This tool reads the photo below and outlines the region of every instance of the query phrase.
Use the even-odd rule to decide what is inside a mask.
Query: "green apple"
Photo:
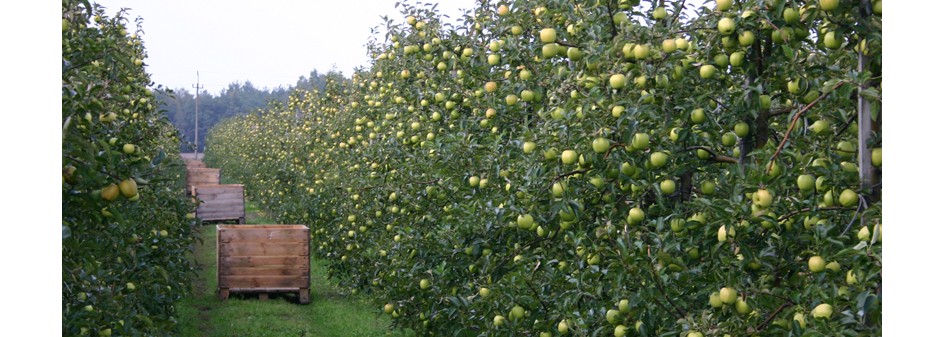
[[[525,312],[524,308],[518,305],[515,305],[511,310],[509,314],[509,316],[513,319],[519,319],[525,316]]]
[[[548,43],[542,46],[542,57],[546,59],[551,58],[557,56],[559,47],[560,46],[556,43]]]
[[[710,195],[714,194],[716,190],[716,186],[715,182],[710,180],[707,180],[702,182],[701,189],[702,193],[706,195]]]
[[[726,17],[719,20],[717,26],[719,32],[723,35],[729,35],[733,33],[736,29],[736,25],[735,21],[731,18]]]
[[[743,122],[739,122],[734,126],[734,130],[735,134],[739,137],[744,137],[748,135],[749,131],[749,126],[747,123]]]
[[[622,115],[625,110],[625,106],[621,106],[617,105],[619,106],[614,106],[611,111],[613,117],[618,118]]]
[[[841,206],[847,207],[851,207],[857,205],[859,201],[859,195],[854,191],[850,189],[844,189],[841,193],[839,197],[839,202]]]
[[[535,149],[537,145],[533,142],[529,141],[523,143],[523,149],[524,153],[528,154],[532,153]]]
[[[882,148],[873,148],[871,151],[871,162],[873,166],[880,167],[882,166]]]
[[[797,180],[797,184],[800,190],[804,191],[808,191],[814,189],[815,185],[815,178],[811,175],[807,174],[803,174],[798,176]]]
[[[711,307],[716,308],[721,308],[723,305],[719,292],[714,292],[710,294],[709,299],[709,303]]]
[[[668,195],[674,193],[676,190],[676,184],[674,180],[670,179],[665,179],[667,180],[663,180],[660,184],[660,188],[663,194]]]
[[[690,119],[692,123],[699,124],[705,122],[706,118],[705,112],[702,108],[698,108],[691,111],[690,115]]]
[[[611,88],[615,89],[619,89],[624,88],[627,82],[627,79],[625,75],[621,74],[615,74],[610,76],[609,81]]]
[[[800,15],[798,11],[794,8],[788,7],[783,10],[782,15],[783,19],[789,24],[797,23],[800,19]]]
[[[498,54],[489,54],[487,58],[487,63],[490,65],[496,65],[500,62],[501,58]]]
[[[544,43],[552,43],[556,41],[557,39],[557,34],[555,29],[553,28],[545,28],[540,30],[539,37],[541,42]]]
[[[562,152],[560,157],[563,164],[567,165],[571,165],[577,162],[578,156],[575,150],[566,150]]]
[[[524,229],[530,229],[534,223],[534,221],[533,217],[529,214],[525,214],[523,215],[519,215],[517,219],[517,224],[519,228]]]
[[[794,314],[793,319],[793,320],[798,322],[799,326],[803,329],[807,328],[806,327],[806,323],[805,316],[802,312],[798,312]]]
[[[122,148],[123,152],[126,154],[132,154],[135,152],[136,148],[137,147],[133,144],[124,144]]]
[[[719,11],[725,11],[729,10],[732,6],[733,4],[733,0],[716,0],[716,9]]]
[[[700,332],[696,331],[689,331],[686,337],[704,337],[704,334]]]
[[[833,308],[830,304],[822,303],[817,306],[813,309],[811,313],[814,318],[822,318],[829,319],[833,312]]]
[[[582,51],[578,48],[574,47],[569,47],[567,50],[567,57],[572,61],[579,61],[583,59],[583,55]]]
[[[668,160],[668,154],[664,152],[660,151],[656,151],[651,154],[649,160],[650,164],[655,168],[659,168],[664,166]]]
[[[751,312],[751,308],[746,301],[745,301],[740,298],[736,301],[735,305],[736,311],[737,312],[741,315],[746,315],[750,313]]]
[[[508,96],[507,94],[506,101],[507,105],[512,106],[518,103],[518,98],[517,96],[513,94],[509,94]]]
[[[635,59],[640,60],[646,59],[650,54],[650,48],[648,44],[638,44],[633,47],[633,55]]]
[[[663,7],[656,7],[653,11],[652,15],[654,19],[659,20],[665,19],[667,16],[667,12],[665,8]]]
[[[729,55],[729,63],[734,67],[740,67],[744,64],[745,54],[743,51],[737,51]]]
[[[631,147],[638,150],[645,150],[649,148],[650,139],[648,134],[644,133],[636,133],[633,138],[631,142]]]
[[[506,320],[506,319],[504,316],[500,315],[496,315],[493,320],[494,327],[495,326],[501,326],[505,324]]]
[[[629,212],[627,219],[629,224],[636,224],[642,222],[645,218],[645,214],[644,212],[641,208],[637,207],[633,207]]]
[[[477,176],[472,176],[468,178],[468,182],[471,187],[478,187],[480,182],[480,178]]]
[[[830,127],[830,125],[829,121],[825,120],[816,120],[809,128],[816,134],[821,134],[828,131]]]
[[[618,303],[618,310],[622,313],[630,313],[629,300],[625,299],[621,299]]]
[[[422,279],[420,282],[420,288],[421,290],[425,290],[429,288],[431,284],[429,280],[427,279]]]
[[[722,303],[727,304],[734,304],[738,297],[738,293],[735,289],[727,287],[722,287],[719,292],[719,296]]]
[[[717,69],[714,65],[707,64],[700,66],[700,70],[699,73],[701,78],[706,79],[712,78],[715,74]]]
[[[669,38],[671,39],[665,39],[662,43],[662,51],[667,54],[673,53],[674,52],[678,49],[676,44],[675,39]]]
[[[848,159],[853,157],[856,151],[855,146],[852,142],[848,141],[842,141],[837,144],[836,148],[839,156],[843,158]]]
[[[558,198],[562,197],[565,189],[561,182],[557,182],[553,184],[552,189],[552,193],[554,197]]]
[[[846,275],[846,283],[849,285],[853,285],[857,283],[858,282],[858,278],[856,274],[855,274],[853,270],[848,270],[848,271]]]
[[[562,320],[558,323],[557,328],[557,330],[562,334],[567,334],[569,331],[569,326],[567,321],[566,320]]]
[[[601,137],[597,137],[592,143],[592,147],[595,152],[600,153],[604,153],[608,151],[610,147],[610,142],[608,139]]]
[[[758,189],[752,196],[753,204],[763,208],[769,207],[773,202],[773,195],[766,189]]]
[[[836,261],[832,261],[825,266],[826,270],[830,272],[839,272],[841,269],[840,263]]]
[[[837,9],[839,6],[840,0],[819,0],[819,6],[822,10],[827,11],[831,11]]]
[[[732,146],[736,144],[737,140],[737,135],[733,132],[727,132],[722,135],[721,140],[722,144],[725,146]]]
[[[607,321],[612,324],[616,324],[619,322],[621,313],[619,310],[611,309],[610,309],[606,312],[605,316]]]
[[[751,31],[746,30],[739,34],[738,39],[739,45],[745,47],[751,46],[755,40],[755,36],[753,32]]]
[[[623,325],[619,325],[614,328],[614,336],[617,337],[622,337],[626,336],[627,332],[627,327]]]
[[[830,49],[836,49],[840,48],[844,41],[843,36],[838,34],[834,31],[829,31],[824,35],[823,40],[824,46]]]
[[[808,266],[811,272],[816,272],[814,273],[823,272],[826,268],[826,261],[820,256],[811,256],[808,262]]]

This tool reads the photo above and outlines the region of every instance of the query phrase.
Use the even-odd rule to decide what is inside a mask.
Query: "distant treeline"
[[[223,120],[231,117],[244,115],[266,107],[272,102],[285,103],[295,89],[309,90],[313,88],[324,89],[327,77],[342,75],[334,71],[321,75],[317,70],[313,70],[308,77],[301,76],[295,85],[287,88],[281,87],[273,89],[262,89],[254,87],[251,82],[238,83],[234,82],[217,94],[213,94],[204,90],[200,91],[199,108],[199,143],[194,144],[194,120],[196,102],[194,93],[182,88],[174,88],[172,94],[161,92],[155,95],[172,124],[182,133],[181,152],[193,152],[196,145],[199,152],[203,152],[204,140],[207,133],[214,125]]]

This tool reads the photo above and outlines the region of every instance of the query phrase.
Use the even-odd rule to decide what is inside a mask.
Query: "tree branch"
[[[794,216],[806,212],[815,211],[819,211],[824,210],[822,211],[845,210],[850,210],[854,208],[834,206],[835,207],[825,207],[821,208],[813,207],[804,208],[799,210],[793,211],[780,217],[778,220],[783,221],[793,217]]]
[[[719,163],[728,163],[737,164],[738,160],[732,157],[719,155],[712,150],[712,149],[705,146],[692,146],[685,149],[689,151],[701,149],[711,154],[709,159]]]
[[[793,301],[788,300],[788,301],[784,303],[768,316],[768,318],[758,326],[754,328],[749,328],[748,334],[753,334],[763,329],[781,312],[788,307],[794,305]]]
[[[830,89],[819,96],[813,101],[805,106],[794,116],[790,125],[776,151],[770,160],[765,172],[767,174],[772,169],[776,159],[783,149],[791,133],[800,117],[816,104],[840,86],[847,82],[839,81]]]

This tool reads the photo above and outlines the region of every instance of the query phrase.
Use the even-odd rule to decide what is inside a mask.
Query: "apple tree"
[[[872,335],[881,332],[881,1],[720,1],[704,5],[681,1],[517,1],[483,2],[453,23],[438,14],[434,5],[401,5],[406,24],[384,20],[385,34],[367,44],[373,64],[348,78],[331,78],[324,91],[297,91],[288,103],[219,124],[208,138],[207,160],[239,177],[250,193],[283,223],[308,223],[313,229],[313,253],[329,260],[332,276],[354,292],[370,293],[397,326],[432,335],[772,335]]]
[[[174,330],[174,305],[188,290],[193,267],[185,257],[193,240],[188,213],[193,212],[193,203],[183,197],[183,164],[177,153],[178,134],[155,103],[143,62],[147,55],[141,39],[140,21],[130,28],[122,10],[110,18],[100,6],[84,1],[65,0],[62,8],[62,335],[168,335]]]

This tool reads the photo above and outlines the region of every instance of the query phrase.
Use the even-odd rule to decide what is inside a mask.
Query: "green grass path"
[[[269,300],[261,301],[254,295],[231,294],[229,301],[220,301],[216,296],[216,237],[215,225],[205,225],[199,228],[198,236],[203,240],[197,242],[193,255],[200,269],[194,282],[192,294],[177,306],[182,336],[279,336],[316,336],[320,337],[367,336],[401,336],[401,333],[392,332],[389,328],[390,320],[364,298],[350,295],[332,284],[327,278],[327,268],[325,262],[312,258],[312,272],[311,303],[307,305],[297,304],[296,296],[271,294]],[[256,206],[247,200],[247,224],[265,224],[274,222],[261,216]]]

